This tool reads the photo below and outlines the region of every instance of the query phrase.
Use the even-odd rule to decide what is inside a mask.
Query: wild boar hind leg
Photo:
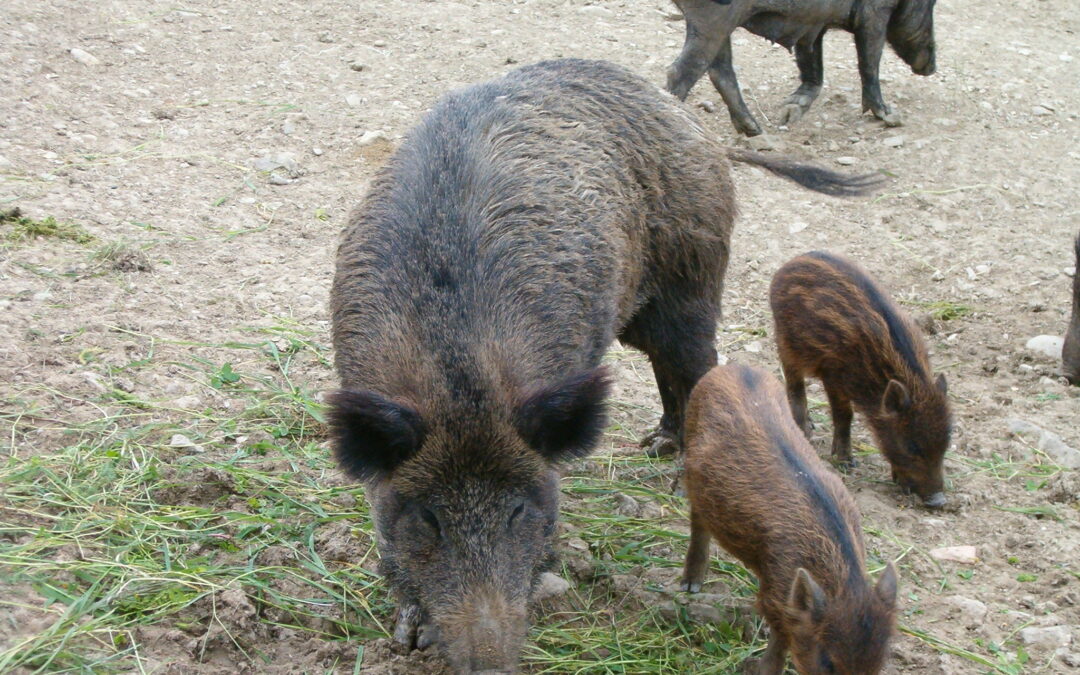
[[[872,10],[863,12],[868,15],[860,18],[859,25],[855,31],[855,39],[862,92],[862,111],[870,111],[888,127],[902,126],[901,116],[883,101],[879,78],[879,67],[885,41],[886,29],[886,19],[876,15],[869,15]]]
[[[743,98],[733,67],[730,37],[726,37],[708,70],[709,76],[714,86],[721,95],[727,107],[732,121],[737,130],[747,136],[754,136],[762,134],[762,129],[750,112]]]
[[[822,30],[815,36],[811,36],[797,43],[795,47],[796,62],[800,73],[801,84],[785,102],[785,106],[778,122],[783,125],[791,125],[797,122],[808,110],[819,94],[823,84],[823,36],[827,30]]]

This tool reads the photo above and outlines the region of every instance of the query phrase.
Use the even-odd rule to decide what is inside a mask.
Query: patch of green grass
[[[38,220],[23,216],[18,208],[0,212],[0,224],[10,225],[10,230],[5,232],[4,236],[8,241],[19,242],[40,238],[52,238],[73,241],[80,244],[91,244],[97,239],[78,224],[60,222],[51,216]]]
[[[944,321],[949,321],[965,317],[971,314],[975,311],[972,307],[960,303],[956,303],[948,301],[905,301],[904,304],[921,308],[927,311],[935,320]]]

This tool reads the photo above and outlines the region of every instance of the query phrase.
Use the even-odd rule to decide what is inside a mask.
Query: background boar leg
[[[802,375],[790,370],[782,364],[788,399],[792,414],[798,426],[802,429],[809,441],[813,425],[809,419],[805,386],[805,381]]]
[[[706,524],[696,517],[693,507],[691,507],[690,519],[691,525],[690,540],[684,566],[683,580],[679,588],[690,593],[696,593],[700,591],[707,572],[710,553],[710,542],[711,536]]]
[[[732,64],[732,52],[730,38],[726,37],[708,70],[711,81],[722,97],[727,107],[733,123],[737,130],[747,136],[754,136],[762,134],[762,130],[750,112],[742,96]]]
[[[785,102],[785,107],[781,113],[779,123],[785,125],[791,125],[797,122],[807,111],[819,94],[823,83],[823,37],[826,31],[822,30],[817,36],[811,39],[798,42],[795,47],[796,61],[799,69],[801,84]]]
[[[883,100],[880,88],[879,75],[879,67],[885,39],[885,18],[865,15],[874,10],[865,9],[857,21],[857,27],[855,31],[855,39],[859,69],[862,86],[862,112],[869,110],[879,119],[885,122],[886,126],[900,126],[902,122],[899,113],[894,112]]]
[[[852,402],[841,395],[837,387],[831,387],[827,383],[825,387],[831,409],[834,431],[832,445],[832,456],[839,467],[843,469],[849,469],[855,466],[855,462],[852,456],[851,441],[851,425],[853,417]]]
[[[667,90],[681,100],[685,100],[689,92],[696,82],[700,79],[714,59],[721,47],[721,41],[694,28],[691,22],[687,19],[686,26],[686,40],[680,54],[669,68],[667,75]]]

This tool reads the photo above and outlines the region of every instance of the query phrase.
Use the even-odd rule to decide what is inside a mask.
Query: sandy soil
[[[370,178],[410,125],[446,90],[543,58],[570,56],[609,59],[659,82],[682,43],[682,24],[663,0],[535,0],[447,2],[318,0],[269,3],[5,0],[0,18],[0,207],[79,224],[103,242],[121,242],[144,258],[95,261],[79,243],[44,239],[0,249],[0,383],[6,401],[32,402],[39,415],[78,421],[99,415],[94,365],[127,363],[152,335],[165,362],[209,352],[201,346],[242,338],[240,327],[269,325],[271,316],[290,317],[327,344],[326,301],[337,234]],[[887,465],[872,454],[846,479],[862,510],[872,550],[900,562],[904,624],[954,643],[1022,646],[1032,659],[1017,672],[1066,672],[1080,664],[1079,479],[1038,449],[1038,435],[1013,436],[1009,420],[1025,420],[1080,448],[1080,390],[1063,385],[1054,359],[1024,349],[1028,337],[1065,331],[1072,266],[1069,244],[1079,225],[1075,186],[1080,175],[1079,19],[1070,3],[955,0],[938,7],[938,74],[916,78],[890,52],[883,60],[883,95],[904,115],[905,127],[890,129],[860,113],[854,50],[848,34],[830,34],[826,41],[826,89],[809,114],[790,131],[771,124],[797,78],[791,55],[743,32],[735,38],[735,60],[752,109],[784,153],[836,167],[838,157],[854,158],[846,170],[885,171],[894,178],[877,198],[841,201],[811,194],[748,167],[733,168],[742,215],[736,227],[719,348],[730,359],[778,370],[766,297],[770,276],[785,259],[812,248],[828,248],[861,261],[917,316],[952,303],[972,311],[935,322],[928,337],[936,367],[947,374],[957,419],[949,462],[951,507],[933,515],[916,508],[887,481]],[[608,438],[601,452],[622,452],[656,421],[660,405],[641,357],[619,351],[618,422],[635,433]],[[126,374],[115,385],[183,411],[224,403],[165,368]],[[904,635],[897,640],[891,673],[977,673],[987,669]],[[147,636],[142,653],[174,672],[215,672],[216,667],[163,628]],[[703,80],[689,97],[710,131],[739,145],[717,93]],[[337,646],[312,639],[284,656],[299,669],[330,667]],[[953,544],[977,546],[975,565],[934,561],[928,551]],[[315,361],[292,374],[314,390],[333,387],[333,373]],[[225,590],[219,601],[241,626],[253,621],[251,604]],[[366,649],[371,672],[397,672],[384,642]],[[19,454],[48,453],[61,439],[44,432],[19,444]],[[28,610],[21,629],[31,631],[51,614]],[[250,640],[275,640],[252,626]],[[818,430],[818,447],[827,449],[828,431]],[[858,441],[871,442],[857,422]]]

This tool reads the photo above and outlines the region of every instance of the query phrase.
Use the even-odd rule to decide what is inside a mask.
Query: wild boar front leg
[[[750,112],[742,96],[733,67],[730,36],[724,38],[723,42],[709,69],[709,76],[713,84],[721,95],[727,107],[733,123],[737,130],[747,136],[754,136],[762,134],[762,130]]]
[[[780,116],[779,123],[785,125],[791,125],[797,122],[807,111],[819,94],[823,84],[823,37],[826,31],[822,30],[817,36],[797,43],[795,47],[796,62],[800,73],[801,84],[785,102],[785,106]]]
[[[667,76],[667,90],[681,100],[685,100],[689,92],[709,67],[721,47],[722,40],[708,29],[703,29],[687,16],[686,23],[686,37],[681,53],[668,69]]]
[[[825,386],[830,406],[834,429],[832,445],[832,455],[834,460],[841,469],[850,469],[856,465],[852,455],[851,440],[851,425],[853,417],[852,402],[838,392],[838,388],[826,382]]]
[[[705,524],[699,518],[695,517],[695,510],[691,507],[690,519],[691,525],[690,540],[684,566],[684,572],[680,589],[692,593],[696,593],[700,591],[707,572],[710,553],[710,543],[711,535]]]
[[[787,647],[786,642],[779,634],[776,630],[771,627],[771,631],[766,651],[762,657],[759,664],[759,671],[760,675],[782,675],[785,666]]]
[[[693,387],[702,376],[718,362],[714,344],[716,315],[719,311],[708,303],[689,300],[676,304],[673,299],[679,295],[673,292],[665,298],[654,301],[641,310],[620,335],[621,341],[646,353],[651,361],[663,406],[663,413],[659,427],[643,439],[641,445],[646,448],[649,456],[664,456],[682,451],[684,411]]]
[[[862,108],[864,112],[868,110],[890,127],[900,126],[902,122],[900,115],[884,102],[881,92],[879,78],[879,66],[885,40],[886,20],[876,16],[862,17],[855,31],[855,39],[862,90]],[[866,10],[867,14],[873,10]]]

